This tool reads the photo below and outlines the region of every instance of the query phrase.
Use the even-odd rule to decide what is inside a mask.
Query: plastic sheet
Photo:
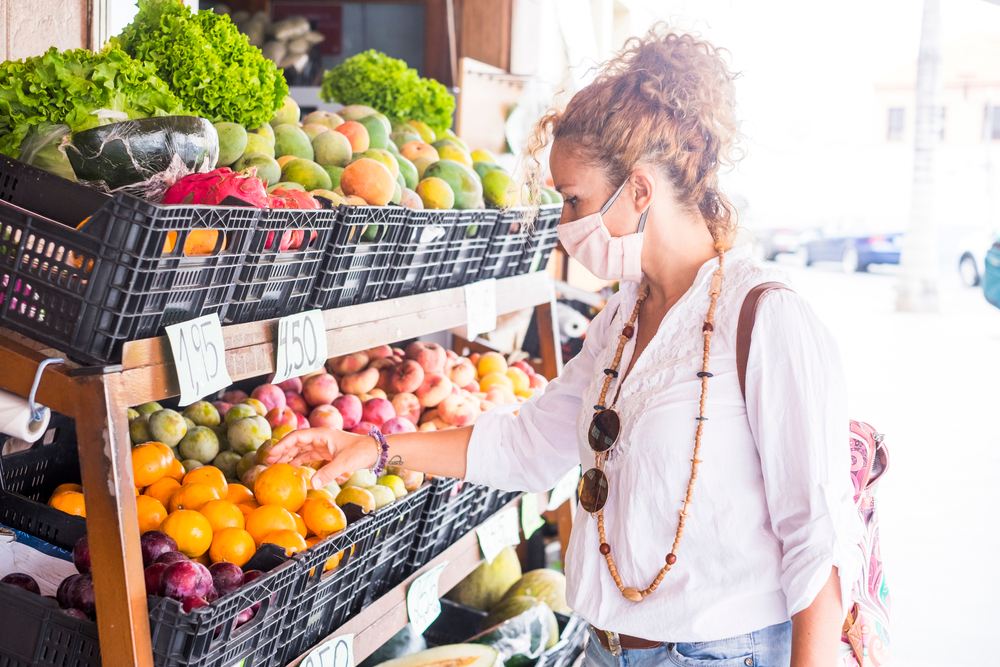
[[[35,130],[22,141],[20,148],[20,161],[72,181],[78,180],[65,152],[65,148],[70,132],[69,126],[63,124],[56,124],[44,123],[36,126]]]
[[[549,621],[552,612],[543,604],[538,604],[517,616],[470,639],[467,643],[475,643],[489,646],[499,652],[505,667],[523,667],[531,664],[543,654],[550,637]]]

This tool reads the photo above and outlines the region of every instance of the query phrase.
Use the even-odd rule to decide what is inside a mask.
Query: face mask
[[[626,235],[622,237],[612,237],[602,221],[602,215],[608,211],[629,181],[625,181],[598,213],[586,216],[578,220],[558,225],[557,230],[558,237],[568,254],[579,262],[595,276],[604,280],[624,280],[640,282],[642,277],[641,258],[644,225],[648,213],[648,209],[642,213],[636,233]]]

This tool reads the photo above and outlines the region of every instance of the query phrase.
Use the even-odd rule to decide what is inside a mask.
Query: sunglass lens
[[[607,500],[609,489],[608,479],[601,469],[593,468],[584,473],[581,479],[579,489],[579,495],[581,506],[589,513],[595,513],[603,509]]]
[[[596,452],[603,452],[608,450],[617,442],[620,432],[620,418],[613,409],[604,409],[594,415],[588,434],[588,438],[591,449]]]

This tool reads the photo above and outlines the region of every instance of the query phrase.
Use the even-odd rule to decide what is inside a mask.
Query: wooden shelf
[[[462,326],[467,322],[464,288],[454,288],[406,297],[324,311],[329,356],[332,357]],[[123,350],[122,377],[131,406],[163,399],[180,394],[167,336],[126,343]],[[223,327],[223,335],[226,345],[226,364],[233,382],[274,372],[278,319],[258,322]],[[497,314],[501,315],[549,303],[554,299],[553,283],[546,272],[534,272],[497,281]]]

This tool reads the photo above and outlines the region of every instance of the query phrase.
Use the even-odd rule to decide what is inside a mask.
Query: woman
[[[717,50],[705,41],[658,26],[643,39],[634,38],[564,110],[549,112],[538,125],[529,153],[534,158],[550,142],[550,172],[565,201],[558,234],[568,253],[601,278],[622,280],[621,289],[591,324],[582,352],[545,391],[522,405],[517,415],[496,411],[483,415],[474,427],[389,436],[386,449],[375,438],[326,429],[295,431],[274,448],[269,461],[330,460],[312,479],[319,488],[340,474],[391,459],[407,468],[512,490],[544,491],[582,460],[586,476],[566,562],[569,605],[593,625],[587,664],[781,665],[833,667],[837,661],[840,631],[859,561],[860,524],[852,500],[845,386],[834,341],[803,300],[791,291],[769,292],[759,307],[743,402],[737,377],[735,339],[738,311],[750,287],[777,278],[754,262],[748,245],[730,249],[736,223],[731,205],[718,189],[718,168],[729,163],[738,134],[731,72]],[[537,188],[537,157],[531,185]]]

